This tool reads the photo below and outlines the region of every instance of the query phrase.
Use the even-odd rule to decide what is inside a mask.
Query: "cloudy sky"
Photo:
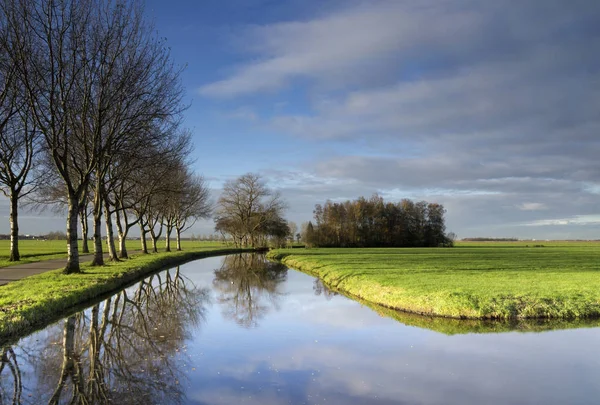
[[[191,106],[186,113],[186,124],[195,132],[196,170],[206,176],[217,195],[222,182],[248,172],[261,173],[272,188],[279,189],[289,204],[288,218],[299,223],[311,219],[314,204],[372,195],[375,191],[390,200],[408,198],[439,202],[447,208],[447,228],[462,237],[481,236],[536,238],[600,238],[600,19],[600,3],[596,0],[369,0],[203,0],[148,0],[147,9],[160,35],[166,37],[176,63],[187,64],[183,79]],[[63,219],[27,214],[21,229],[34,234],[39,227],[62,228]],[[212,224],[203,222],[194,231],[208,233]],[[2,221],[0,232],[8,232],[8,221]],[[4,200],[0,215],[7,216]]]

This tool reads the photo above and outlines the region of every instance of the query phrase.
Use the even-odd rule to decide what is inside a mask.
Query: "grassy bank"
[[[471,333],[480,334],[514,332],[526,333],[531,332],[542,332],[552,330],[558,330],[584,328],[594,328],[600,326],[600,318],[559,319],[555,318],[529,318],[493,319],[458,319],[438,316],[424,315],[390,309],[368,301],[363,300],[355,296],[350,296],[355,300],[370,308],[381,316],[390,318],[407,325],[430,330],[447,335],[454,335]]]
[[[208,247],[185,251],[135,256],[127,260],[100,267],[93,267],[88,264],[82,266],[83,274],[63,275],[61,270],[51,271],[10,283],[0,287],[0,338],[4,339],[23,334],[46,324],[51,320],[60,318],[63,314],[88,301],[121,288],[145,275],[169,266],[200,258],[238,252],[240,249]]]
[[[27,263],[37,262],[45,260],[64,258],[67,254],[67,242],[64,240],[23,240],[19,241],[19,250],[21,254],[21,260],[17,262],[9,262],[10,252],[10,240],[0,240],[0,268]],[[182,249],[187,250],[194,249],[217,248],[226,247],[223,243],[219,242],[205,241],[194,241],[184,240],[182,243]],[[126,240],[126,247],[129,252],[141,250],[140,240]],[[162,250],[164,245],[164,240],[161,240],[158,247]],[[89,241],[89,248],[93,250],[93,242]],[[151,249],[151,244],[149,243],[147,248]],[[81,240],[79,246],[81,254]],[[172,241],[172,248],[176,245]]]
[[[288,266],[320,277],[326,283],[336,289],[367,301],[395,309],[421,314],[458,318],[485,319],[553,318],[566,319],[600,317],[600,245],[596,243],[569,243],[537,247],[525,244],[513,246],[477,245],[464,245],[451,249],[335,249],[279,250],[270,252],[269,257],[281,261]]]

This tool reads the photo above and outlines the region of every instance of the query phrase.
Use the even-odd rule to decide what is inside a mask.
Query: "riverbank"
[[[21,256],[21,260],[13,262],[9,260],[10,254],[10,240],[0,240],[0,268],[17,266],[22,264],[35,263],[49,260],[53,260],[67,257],[67,244],[66,240],[44,240],[40,239],[32,240],[19,240],[19,248]],[[181,240],[182,250],[186,250],[209,248],[225,247],[224,243],[216,241]],[[126,247],[128,252],[140,251],[140,240],[126,240]],[[79,251],[81,255],[87,255],[83,252],[81,239],[79,242]],[[93,249],[92,241],[89,241],[89,248]],[[161,248],[163,247],[164,241],[161,241]]]
[[[600,317],[600,250],[597,246],[583,243],[566,246],[490,246],[420,249],[312,249],[291,251],[283,249],[270,252],[268,257],[295,269],[317,276],[333,288],[363,300],[390,308],[418,314],[457,318],[480,319],[515,319],[536,318],[575,319]]]
[[[129,259],[99,267],[94,267],[89,264],[82,265],[82,273],[68,275],[62,274],[62,269],[54,270],[13,282],[0,288],[0,338],[5,339],[32,331],[54,319],[59,319],[69,312],[92,300],[120,289],[148,274],[169,266],[173,266],[201,258],[241,252],[241,249],[214,247],[207,247],[193,250],[133,256]]]

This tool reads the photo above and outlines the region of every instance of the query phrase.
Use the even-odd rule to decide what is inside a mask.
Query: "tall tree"
[[[95,243],[95,264],[103,264],[99,227],[106,191],[104,180],[116,152],[143,145],[139,138],[148,135],[147,129],[156,121],[173,126],[181,109],[180,103],[182,92],[178,70],[173,67],[168,49],[162,40],[157,38],[151,25],[145,24],[140,0],[48,0],[44,1],[4,0],[1,5],[10,33],[8,41],[11,59],[18,72],[33,120],[43,135],[45,150],[62,179],[66,189],[67,203],[68,262],[65,269],[66,273],[80,272],[77,241],[77,219],[82,198],[94,178],[93,211]]]
[[[281,198],[280,194],[269,189],[258,174],[248,173],[234,180],[226,182],[218,202],[216,225],[216,230],[232,235],[236,244],[247,246],[256,246],[259,236],[268,234],[269,229],[268,225],[279,220],[284,221],[281,216],[286,206]]]
[[[10,261],[20,261],[19,240],[19,227],[18,216],[19,200],[34,190],[38,176],[32,174],[32,167],[35,155],[38,150],[38,133],[29,116],[27,109],[18,93],[18,84],[14,67],[10,63],[5,55],[0,55],[0,191],[10,200]],[[0,48],[0,54],[4,53]]]
[[[109,171],[122,154],[130,156],[140,149],[160,145],[166,131],[156,131],[155,127],[177,127],[183,107],[181,101],[183,90],[179,78],[180,70],[175,68],[170,60],[170,53],[164,42],[154,36],[151,25],[145,24],[141,3],[137,1],[118,1],[115,6],[102,8],[99,41],[100,67],[94,90],[95,95],[91,125],[97,134],[96,140],[96,158],[94,195],[94,222],[96,228],[104,211],[111,260],[117,260],[112,234],[111,208],[106,200],[110,187]],[[103,264],[101,233],[95,231],[95,264]]]
[[[29,2],[22,0],[7,0],[1,3],[9,21],[11,40],[10,50],[13,62],[18,69],[32,117],[43,136],[46,151],[64,182],[67,196],[67,246],[68,256],[65,273],[75,273],[80,271],[77,238],[77,223],[79,203],[88,185],[97,158],[90,129],[86,124],[90,113],[91,95],[89,91],[96,60],[91,39],[97,27],[92,18],[96,3],[90,0],[50,0],[42,2]]]
[[[17,68],[11,56],[13,43],[10,24],[7,12],[0,7],[0,191],[10,200],[10,237],[11,241],[10,256],[10,261],[20,261],[18,210],[19,200],[34,189],[35,177],[30,175],[34,158],[38,148],[36,127],[30,118],[28,108],[23,97]]]

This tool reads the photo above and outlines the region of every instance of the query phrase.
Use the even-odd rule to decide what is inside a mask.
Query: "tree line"
[[[79,272],[78,224],[82,227],[83,252],[88,252],[87,240],[90,230],[93,235],[94,265],[104,264],[102,228],[106,227],[108,253],[112,260],[127,256],[125,240],[132,227],[139,226],[143,251],[147,252],[146,237],[149,233],[154,252],[158,238],[164,233],[168,251],[172,232],[176,233],[178,250],[180,236],[195,220],[209,215],[208,189],[202,177],[190,170],[191,134],[182,127],[182,113],[186,108],[182,100],[181,68],[174,64],[165,40],[157,36],[154,27],[145,20],[142,1],[136,0],[3,0],[0,4],[0,188],[10,201],[11,247],[10,260],[20,260],[18,215],[19,201],[26,197],[38,206],[54,204],[67,210],[66,230],[68,257],[65,273]],[[88,218],[92,220],[92,229],[88,230]]]
[[[377,194],[368,199],[361,197],[353,201],[349,200],[341,203],[327,201],[324,205],[316,204],[314,211],[314,222],[309,222],[303,226],[302,235],[304,241],[308,246],[331,247],[426,247],[451,246],[454,241],[445,234],[444,207],[440,204],[423,201],[415,202],[408,199],[402,199],[399,203],[386,202]]]

